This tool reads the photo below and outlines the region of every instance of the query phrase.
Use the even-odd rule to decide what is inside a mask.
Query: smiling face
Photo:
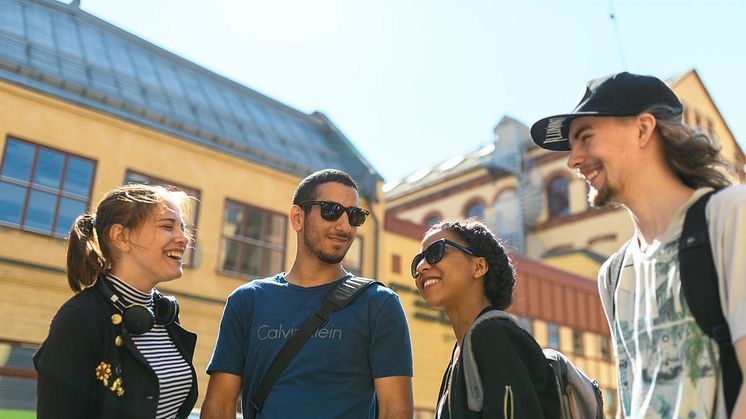
[[[574,119],[570,125],[569,136],[571,151],[568,160],[568,167],[575,169],[580,177],[584,178],[590,187],[588,200],[592,206],[599,207],[612,203],[624,203],[624,187],[627,176],[636,159],[629,157],[629,146],[633,141],[635,134],[634,118],[624,117],[606,117],[590,116]]]
[[[452,246],[446,245],[443,258],[432,266],[424,259],[417,265],[416,269],[418,276],[415,280],[418,289],[429,307],[438,307],[446,309],[463,304],[470,304],[474,301],[478,301],[484,298],[484,290],[483,275],[475,277],[475,273],[477,268],[474,262],[476,258]],[[427,249],[432,243],[445,238],[466,247],[467,245],[453,233],[436,230],[424,238],[421,245],[421,251]]]
[[[188,239],[184,231],[184,225],[180,209],[176,204],[167,201],[162,205],[157,205],[149,215],[137,227],[130,229],[125,228],[122,233],[125,243],[121,248],[112,269],[113,274],[132,284],[142,285],[141,289],[146,290],[161,282],[179,278],[182,274],[182,258],[188,243]]]
[[[303,224],[302,231],[304,250],[321,261],[328,264],[338,264],[343,260],[352,243],[358,228],[350,225],[347,213],[343,213],[337,220],[329,221],[321,217],[319,205],[308,206],[303,216]],[[317,186],[315,200],[320,201],[330,201],[338,203],[345,207],[359,207],[359,197],[355,188],[336,182],[328,182]]]

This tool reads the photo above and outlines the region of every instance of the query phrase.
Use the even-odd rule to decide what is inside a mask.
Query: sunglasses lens
[[[412,262],[411,269],[413,278],[417,278],[418,275],[417,268],[420,263],[424,258],[430,266],[437,263],[442,259],[444,255],[445,245],[445,241],[438,241],[432,244],[421,253],[415,256]]]
[[[441,241],[437,241],[429,246],[424,252],[424,256],[429,265],[435,264],[439,262],[444,256],[445,242]]]
[[[328,221],[335,221],[339,219],[344,210],[342,206],[336,203],[330,203],[324,202],[320,204],[321,214],[322,218]]]
[[[418,275],[417,268],[419,264],[423,259],[424,258],[422,253],[417,255],[416,255],[413,260],[411,266],[411,274],[413,278],[417,278]]]
[[[367,215],[362,209],[358,208],[349,208],[348,211],[349,223],[353,226],[361,226],[365,222]]]

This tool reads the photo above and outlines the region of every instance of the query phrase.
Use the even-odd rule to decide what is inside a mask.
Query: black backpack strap
[[[687,212],[679,244],[679,259],[682,288],[691,311],[700,329],[718,343],[720,355],[720,369],[722,376],[726,406],[730,417],[742,383],[742,376],[732,343],[728,325],[723,313],[720,298],[717,272],[714,265],[705,212],[707,202],[715,191],[711,191],[697,200]]]
[[[607,278],[607,291],[610,292],[611,312],[612,325],[615,318],[616,318],[616,306],[615,295],[619,280],[621,275],[621,271],[623,267],[623,263],[626,252],[631,241],[627,241],[616,253],[608,267]]]
[[[350,303],[368,287],[376,283],[380,284],[380,282],[364,278],[353,277],[347,279],[328,292],[320,309],[310,317],[306,319],[300,328],[288,341],[276,357],[263,377],[258,389],[250,400],[250,409],[245,418],[250,419],[255,418],[261,410],[270,390],[292,360],[316,330],[327,322],[332,312],[340,310]]]

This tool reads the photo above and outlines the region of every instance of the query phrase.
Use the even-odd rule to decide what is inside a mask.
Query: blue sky
[[[233,0],[82,0],[82,9],[192,61],[306,113],[318,110],[325,113],[371,162],[387,182],[492,142],[492,127],[506,114],[529,125],[543,116],[569,111],[580,87],[588,79],[622,70],[655,75],[664,79],[696,68],[741,147],[746,149],[746,28],[742,18],[746,13],[746,2],[671,0],[447,0]],[[614,8],[616,25],[609,17]]]

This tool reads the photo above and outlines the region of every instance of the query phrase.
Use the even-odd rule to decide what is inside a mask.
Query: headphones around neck
[[[154,289],[153,304],[153,310],[144,305],[132,303],[127,306],[121,299],[111,288],[104,277],[100,277],[97,281],[98,288],[105,298],[115,306],[122,314],[124,328],[132,334],[137,335],[143,334],[151,330],[154,324],[165,325],[171,324],[176,318],[179,312],[179,306],[174,296],[163,296]]]

